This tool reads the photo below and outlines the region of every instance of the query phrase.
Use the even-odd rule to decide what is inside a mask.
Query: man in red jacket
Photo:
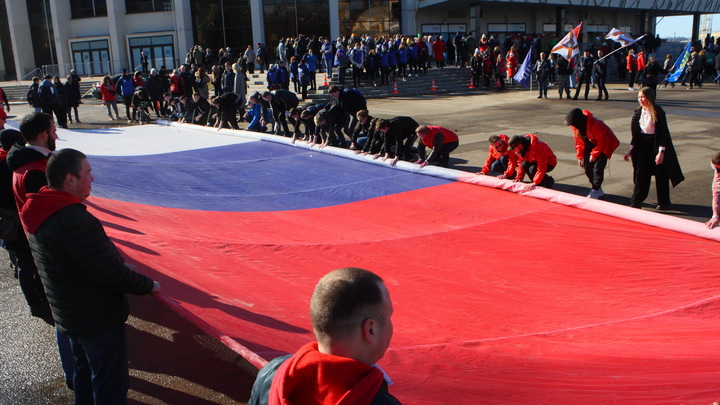
[[[510,139],[509,144],[510,149],[517,154],[520,164],[518,168],[515,181],[519,182],[522,181],[527,173],[535,185],[548,188],[552,188],[555,181],[548,173],[553,170],[557,163],[557,158],[547,144],[539,140],[535,134],[528,134],[524,136],[517,135]]]
[[[567,125],[572,127],[579,166],[585,169],[585,173],[591,184],[591,191],[587,197],[597,199],[605,194],[601,187],[604,177],[604,170],[615,149],[619,146],[619,141],[611,129],[602,121],[594,117],[591,112],[575,108],[568,113],[565,120]]]
[[[476,174],[483,175],[487,175],[492,171],[501,174],[496,177],[503,179],[514,177],[517,164],[517,156],[513,151],[509,149],[508,141],[509,139],[507,135],[501,134],[499,135],[492,135],[489,139],[490,144],[488,152],[488,157],[482,169]]]
[[[369,271],[357,268],[343,268],[331,272],[322,277],[316,286],[310,302],[310,315],[317,342],[308,343],[292,356],[282,356],[271,361],[259,372],[251,394],[249,405],[303,404],[314,405],[343,403],[352,404],[400,405],[399,401],[388,392],[388,378],[376,363],[384,356],[393,334],[392,315],[393,309],[388,290],[380,277]]]
[[[414,163],[420,164],[420,169],[436,160],[440,162],[440,166],[445,167],[449,167],[449,154],[459,146],[459,137],[453,132],[446,128],[438,126],[427,126],[423,125],[415,129],[419,139],[418,152],[419,159]],[[426,147],[432,148],[432,153],[426,158]]]

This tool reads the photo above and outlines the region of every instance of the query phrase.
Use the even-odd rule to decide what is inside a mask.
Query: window
[[[70,0],[71,16],[72,19],[90,18],[107,16],[107,9],[106,0]]]
[[[360,35],[368,34],[375,35],[381,34],[388,35],[400,34],[399,2],[395,0],[338,0],[339,9],[340,31],[340,35],[348,35],[352,33]]]
[[[57,63],[55,45],[55,41],[50,41],[54,36],[52,25],[52,15],[50,12],[50,0],[41,0],[39,5],[36,0],[27,0],[28,19],[31,33],[32,49],[36,66],[49,65],[53,65]]]
[[[249,0],[191,0],[191,13],[193,20],[193,28],[195,43],[205,48],[211,48],[215,57],[218,49],[226,47],[234,48],[233,57],[237,56],[239,52],[244,51],[248,44],[252,44],[252,25]]]
[[[141,52],[144,52],[148,59],[148,68],[155,68],[159,69],[163,66],[171,69],[178,65],[175,57],[173,35],[159,35],[157,36],[137,37],[129,38],[128,41],[131,57],[131,70],[136,71],[142,69],[141,60]]]
[[[109,48],[107,40],[95,40],[91,41],[71,42],[71,50],[73,62],[73,67],[79,75],[92,75],[109,74],[111,71],[109,56]]]
[[[126,10],[126,14],[137,13],[153,12],[162,11],[169,11],[173,10],[173,4],[172,0],[125,0]]]
[[[265,24],[265,39],[269,47],[276,46],[280,38],[297,37],[299,33],[308,37],[329,35],[329,8],[327,0],[264,0],[263,5]]]

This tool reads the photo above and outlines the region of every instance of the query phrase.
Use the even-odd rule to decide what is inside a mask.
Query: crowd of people
[[[451,153],[459,147],[459,135],[445,127],[421,124],[409,116],[373,117],[361,90],[362,84],[381,85],[428,71],[432,61],[438,70],[450,63],[471,68],[475,85],[505,87],[527,52],[538,53],[533,68],[537,75],[539,98],[546,98],[550,82],[558,82],[559,96],[577,99],[585,84],[585,100],[593,84],[598,90],[597,100],[607,100],[605,57],[613,51],[604,43],[584,51],[581,57],[569,61],[550,52],[554,39],[540,36],[510,36],[501,44],[484,34],[476,44],[472,35],[457,34],[453,39],[396,36],[375,38],[351,35],[332,42],[327,37],[282,39],[273,54],[262,43],[235,56],[230,48],[214,52],[195,46],[178,69],[150,68],[145,62],[141,72],[125,72],[116,80],[106,75],[98,89],[111,119],[119,119],[118,100],[124,105],[128,122],[148,122],[150,114],[192,124],[240,130],[239,122],[246,121],[248,131],[271,132],[314,147],[338,146],[395,165],[401,160],[425,167],[430,163],[449,168]],[[30,312],[55,328],[66,384],[74,390],[77,403],[114,403],[126,395],[128,375],[123,326],[128,314],[124,293],[145,294],[157,291],[160,285],[128,268],[100,224],[83,206],[93,180],[90,164],[83,153],[68,148],[55,153],[55,123],[65,129],[74,117],[79,124],[80,78],[73,72],[63,85],[58,77],[35,78],[26,96],[36,111],[23,118],[19,131],[7,129],[0,132],[0,183],[0,215],[3,246],[9,253]],[[352,359],[358,378],[372,379],[374,388],[358,394],[371,400],[379,398],[386,403],[399,403],[388,392],[382,376],[371,367],[385,352],[391,337],[389,293],[379,277],[365,270],[349,268],[330,273],[321,280],[313,296],[312,315],[317,342],[301,349],[293,358],[286,357],[270,363],[259,375],[250,403],[262,403],[268,396],[321,395],[312,384],[295,393],[288,382],[299,359],[312,358],[308,367],[321,367],[340,358]],[[623,159],[632,161],[634,186],[630,206],[641,209],[655,177],[658,211],[671,209],[670,189],[684,180],[663,108],[655,101],[661,75],[673,72],[671,55],[660,65],[651,52],[656,43],[650,40],[636,51],[616,52],[629,76],[628,89],[639,86],[637,107],[630,121],[632,139]],[[559,163],[550,145],[534,134],[509,136],[502,134],[490,136],[487,160],[478,174],[521,182],[528,176],[531,187],[553,188],[555,180],[550,174]],[[564,119],[573,132],[577,161],[590,182],[589,198],[601,199],[605,167],[620,143],[611,128],[587,110],[573,108]],[[720,56],[720,42],[709,37],[701,48],[693,48],[685,75],[690,87],[702,86],[703,76],[714,75]],[[372,356],[356,356],[342,350],[345,333],[338,335],[334,323],[345,323],[358,311],[370,307],[378,318],[351,327],[354,338],[366,336],[370,328],[383,337],[366,342],[372,350]],[[333,69],[340,69],[338,84],[329,87],[330,101],[301,105],[308,88],[315,89],[315,73],[332,75]],[[358,282],[365,293],[371,285],[374,297],[359,296],[358,308],[344,308],[345,314],[332,309],[338,302],[326,292],[334,290],[354,296]],[[712,229],[720,224],[720,153],[713,155],[713,216],[705,225]],[[256,68],[267,73],[267,91],[247,96],[247,80]],[[5,96],[0,93],[0,112],[11,111]],[[345,71],[352,70],[353,87],[345,87]],[[572,73],[576,72],[576,86],[571,85]]]
[[[91,165],[83,152],[68,148],[56,151],[56,125],[51,115],[41,112],[33,112],[21,119],[19,130],[7,129],[0,131],[0,225],[2,246],[7,250],[22,292],[32,315],[41,319],[54,328],[66,386],[73,391],[76,404],[99,404],[124,403],[129,385],[125,325],[129,312],[126,293],[141,295],[157,291],[160,287],[157,282],[130,269],[111,240],[107,236],[100,221],[88,212],[83,202],[89,195],[93,178]]]
[[[30,106],[37,112],[41,111],[54,116],[59,127],[64,128],[68,128],[68,122],[73,123],[73,111],[76,123],[81,123],[78,112],[78,108],[82,102],[82,95],[80,91],[80,86],[81,78],[73,69],[63,84],[60,77],[49,75],[45,75],[42,80],[38,77],[33,77],[32,82],[28,89],[26,99]]]

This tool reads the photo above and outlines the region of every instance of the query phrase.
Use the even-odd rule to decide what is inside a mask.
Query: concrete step
[[[25,101],[29,85],[21,84],[19,85],[3,86],[3,90],[7,96],[9,101],[14,102],[18,102]],[[96,82],[87,80],[80,82],[80,92],[84,95],[93,87]]]

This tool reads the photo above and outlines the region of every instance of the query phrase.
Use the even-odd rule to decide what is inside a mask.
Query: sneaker
[[[632,87],[629,87],[628,90],[629,91],[633,91],[636,90]]]
[[[600,189],[596,190],[592,189],[591,190],[587,197],[590,198],[594,199],[598,199],[606,194],[604,192],[601,187]]]
[[[546,175],[547,178],[543,187],[550,189],[552,189],[555,183],[555,181],[553,177]]]

